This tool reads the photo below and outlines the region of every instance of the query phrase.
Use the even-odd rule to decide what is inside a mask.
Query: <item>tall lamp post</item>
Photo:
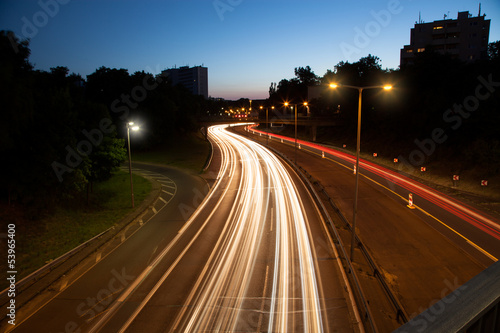
[[[297,164],[297,106],[298,105],[294,104],[290,107],[295,110],[294,118],[295,130],[295,135],[294,152],[294,156],[295,164]],[[285,107],[287,108],[289,104],[288,102],[285,102]]]
[[[131,198],[132,208],[136,207],[135,206],[134,202],[133,183],[132,179],[131,162],[131,157],[130,138],[130,130],[136,131],[139,130],[139,126],[134,126],[134,122],[128,122],[127,125],[127,133],[128,149],[129,169],[130,178],[131,194]]]
[[[350,255],[352,262],[354,258],[355,239],[356,229],[355,231],[356,225],[358,195],[359,175],[360,171],[359,165],[360,145],[361,120],[362,98],[362,94],[363,90],[370,89],[383,89],[387,91],[392,89],[392,85],[376,86],[368,86],[362,87],[346,85],[339,85],[334,83],[330,83],[330,88],[334,89],[338,87],[344,88],[349,88],[358,90],[358,110],[357,133],[356,162],[355,169],[356,178],[355,179],[355,194],[353,211],[352,234],[351,244],[351,248]]]

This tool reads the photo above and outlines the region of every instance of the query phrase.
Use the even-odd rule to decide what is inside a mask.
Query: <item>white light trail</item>
[[[269,295],[263,295],[268,302],[263,312],[261,308],[262,300],[258,302],[260,308],[251,310],[267,317],[264,321],[269,332],[290,332],[299,327],[302,332],[319,332],[323,330],[314,255],[307,230],[307,221],[303,205],[291,177],[279,159],[261,145],[225,130],[224,125],[209,128],[210,138],[220,147],[223,156],[220,177],[232,176],[237,172],[233,166],[241,163],[241,171],[237,196],[233,203],[223,231],[181,314],[184,319],[178,318],[177,323],[183,322],[179,328],[186,332],[195,332],[215,330],[220,331],[257,330],[258,321],[249,323],[247,302],[251,289],[257,284],[255,270],[257,260],[262,256],[270,256],[267,251],[264,255],[261,245],[265,244],[274,257],[270,262],[269,272],[271,287],[267,288]],[[273,232],[268,233],[271,222]],[[271,205],[275,211],[271,215]],[[268,240],[273,234],[272,243]],[[267,274],[265,268],[261,274]],[[264,291],[266,286],[260,286]]]

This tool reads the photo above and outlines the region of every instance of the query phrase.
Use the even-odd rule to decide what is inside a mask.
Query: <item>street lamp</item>
[[[341,88],[349,88],[358,90],[358,111],[357,134],[356,161],[355,170],[356,175],[355,186],[355,195],[353,211],[352,233],[351,246],[351,261],[353,261],[354,250],[355,244],[355,236],[356,220],[357,212],[358,192],[359,176],[360,170],[359,165],[360,143],[361,121],[362,94],[362,91],[368,89],[383,89],[386,91],[393,89],[391,85],[375,86],[370,86],[362,87],[346,85],[339,85],[335,83],[331,83],[329,86],[333,89],[340,87]]]
[[[295,165],[297,162],[297,109],[296,104],[294,104],[291,107],[292,110],[295,109],[295,138],[294,151],[294,155]],[[285,107],[285,111],[290,103],[286,102],[284,103]]]
[[[128,147],[129,167],[130,180],[131,192],[131,196],[132,208],[136,207],[135,206],[134,202],[133,183],[132,179],[131,162],[131,157],[130,138],[130,130],[136,131],[139,130],[139,126],[134,126],[134,122],[128,122],[127,125],[127,135]]]
[[[268,147],[269,145],[269,124],[268,109],[270,108],[266,107],[266,131],[268,132],[267,134],[266,143]],[[271,109],[273,110],[276,108],[273,106],[271,106]]]

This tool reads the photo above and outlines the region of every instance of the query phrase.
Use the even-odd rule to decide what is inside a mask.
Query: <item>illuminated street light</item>
[[[135,206],[134,202],[133,183],[132,179],[131,162],[131,157],[130,138],[130,130],[137,131],[140,129],[136,124],[134,127],[134,122],[128,122],[127,125],[127,135],[128,147],[129,167],[130,180],[131,192],[131,196],[132,208],[136,207]]]
[[[368,89],[383,89],[387,91],[392,89],[392,85],[374,86],[370,86],[362,87],[346,85],[339,85],[335,83],[331,83],[329,86],[333,89],[338,88],[349,88],[358,90],[359,95],[358,98],[358,112],[357,135],[356,160],[355,171],[356,175],[355,186],[355,196],[353,212],[352,232],[351,249],[351,261],[353,261],[355,242],[355,233],[357,212],[358,194],[359,176],[360,170],[359,166],[360,144],[361,120],[362,95],[362,91]]]
[[[295,110],[295,135],[294,152],[294,156],[295,164],[297,164],[297,106],[295,103],[294,105],[290,107]],[[286,109],[287,108],[289,104],[288,102],[287,102],[284,103]]]

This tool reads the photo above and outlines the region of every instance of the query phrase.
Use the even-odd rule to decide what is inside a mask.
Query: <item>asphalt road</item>
[[[107,310],[108,306],[114,302],[135,280],[146,268],[155,257],[159,250],[164,248],[175,236],[208,191],[207,183],[201,177],[192,175],[176,169],[142,164],[137,164],[133,167],[139,167],[141,172],[145,172],[162,184],[161,198],[158,202],[157,214],[143,225],[139,230],[108,255],[97,260],[96,264],[75,282],[67,286],[50,301],[15,326],[14,332],[86,332]]]
[[[422,311],[467,281],[500,258],[500,221],[479,210],[396,172],[367,161],[361,161],[360,182],[358,204],[357,232],[374,257],[408,313],[413,315]],[[348,219],[352,219],[355,177],[353,171],[354,160],[353,156],[338,150],[299,140],[300,147],[297,151],[297,163],[302,166],[316,179],[322,183],[333,200]],[[271,146],[293,159],[295,155],[294,139],[274,134],[269,141]],[[255,131],[256,135],[249,133],[250,137],[264,143],[267,137]],[[413,193],[413,210],[408,207],[409,193]]]
[[[151,171],[168,175],[165,184],[166,206],[111,254],[100,260],[96,265],[16,328],[15,332],[197,332],[201,331],[290,332],[354,331],[358,329],[359,316],[351,302],[338,258],[317,208],[300,179],[276,157],[264,148],[240,136],[229,133],[222,126],[211,128],[209,135],[216,149],[213,163],[220,166],[213,189],[207,194],[205,183],[155,166]]]

